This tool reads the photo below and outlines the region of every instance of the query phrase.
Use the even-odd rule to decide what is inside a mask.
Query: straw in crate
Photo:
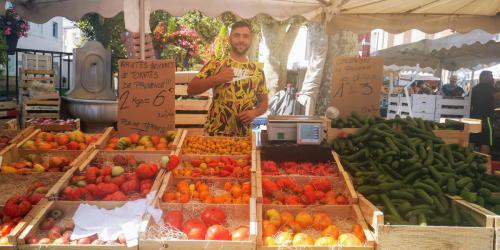
[[[78,201],[82,200],[91,201],[95,200],[112,201],[123,201],[134,200],[145,197],[152,189],[156,184],[161,183],[165,165],[167,165],[162,160],[165,156],[156,154],[152,155],[146,154],[121,154],[96,150],[88,154],[86,161],[82,162],[77,170],[67,173],[64,179],[53,192],[62,200]]]
[[[258,208],[259,224],[259,234],[258,239],[261,244],[263,249],[278,249],[290,247],[326,247],[331,248],[338,247],[342,249],[372,249],[374,245],[373,237],[364,221],[360,210],[357,205],[340,206],[333,205],[317,206],[293,206],[271,205],[262,205]]]

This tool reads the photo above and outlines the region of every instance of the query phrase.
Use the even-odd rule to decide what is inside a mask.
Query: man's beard
[[[248,46],[241,51],[238,49],[238,45],[232,45],[231,43],[231,48],[233,52],[239,55],[245,55],[249,49],[251,47],[249,46]]]

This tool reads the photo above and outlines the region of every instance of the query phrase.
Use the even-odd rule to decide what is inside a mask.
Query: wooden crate
[[[11,138],[9,142],[9,145],[16,146],[16,145],[27,137],[30,137],[35,131],[36,130],[32,127],[28,127],[20,131],[18,130],[0,130],[0,136],[6,136],[9,138]],[[0,150],[0,156],[4,154],[4,153],[8,151],[8,146]]]
[[[39,70],[48,70],[52,69],[52,57],[49,55],[31,54],[23,53],[22,56],[22,68],[24,69]]]
[[[46,132],[55,131],[69,131],[80,130],[81,125],[80,120],[81,119],[76,119],[74,125],[69,125],[49,124],[43,124],[33,123],[28,120],[26,120],[24,125],[27,127],[30,126],[36,127],[34,128],[39,129]]]
[[[183,147],[185,147],[186,143],[186,139],[190,136],[199,136],[207,138],[228,138],[230,137],[212,136],[206,136],[205,133],[198,129],[192,130],[194,129],[184,129],[184,131],[180,140],[179,144],[180,148],[181,148],[180,153],[184,155],[189,155],[201,157],[202,156],[236,156],[234,155],[229,155],[211,154],[207,154],[203,155],[199,154],[190,154],[182,152]],[[229,138],[238,139],[248,139],[248,141],[252,144],[250,150],[247,154],[251,154],[252,149],[256,149],[255,140],[252,133],[252,135],[248,137],[231,137]],[[246,154],[244,155],[239,155],[242,156],[246,156]]]
[[[276,162],[280,162],[288,160],[302,162],[311,162],[315,163],[320,162],[332,162],[337,165],[339,176],[304,176],[290,175],[291,178],[296,179],[300,183],[305,185],[310,179],[326,178],[331,181],[334,190],[345,194],[349,199],[350,203],[355,204],[357,203],[357,195],[353,186],[351,179],[346,177],[340,162],[336,162],[329,148],[322,148],[311,146],[307,146],[305,147],[292,147],[288,148],[264,147],[261,148],[256,155],[256,159],[257,169],[256,173],[257,179],[257,198],[259,202],[263,199],[261,163],[264,160],[272,160]],[[268,178],[275,179],[282,176],[270,176],[269,174]]]
[[[493,249],[494,241],[494,216],[487,214],[460,200],[452,200],[460,207],[472,215],[477,221],[481,223],[482,227],[436,226],[395,225],[385,225],[383,213],[365,198],[360,196],[359,203],[362,213],[366,221],[374,230],[374,234],[376,239],[377,249],[381,249],[386,250],[399,249],[403,246],[407,249],[423,250],[436,249],[461,249],[488,250]]]
[[[89,147],[94,148],[100,148],[108,134],[113,130],[113,127],[108,127],[101,133],[100,134],[99,138],[95,143],[88,145],[88,149]],[[30,135],[24,138],[23,139],[23,140],[18,142],[16,146],[22,150],[22,145],[26,142],[30,140],[35,140],[36,135],[39,133],[44,132],[40,130],[42,129],[35,129]],[[87,133],[84,135],[95,135],[97,134],[93,134]]]
[[[312,206],[292,206],[266,205],[258,204],[257,209],[258,231],[257,239],[258,249],[274,250],[281,249],[334,249],[357,250],[364,250],[375,249],[375,239],[364,219],[360,209],[358,205],[334,205]],[[318,247],[311,246],[305,247],[288,247],[284,246],[278,247],[271,247],[265,246],[262,237],[262,224],[264,213],[269,209],[277,209],[279,212],[288,211],[295,215],[300,212],[305,211],[311,213],[321,212],[326,213],[331,217],[335,225],[339,228],[340,233],[349,233],[351,229],[352,224],[358,223],[363,227],[366,238],[365,246],[351,247],[340,246]],[[338,221],[342,221],[342,225],[337,224]],[[347,220],[350,223],[346,223]]]
[[[158,163],[158,167],[160,167],[159,163],[163,155],[155,154],[140,153],[136,152],[132,153],[124,154],[120,152],[108,151],[101,151],[93,148],[89,148],[84,156],[81,157],[84,159],[79,159],[77,166],[66,172],[63,177],[53,188],[49,190],[48,196],[52,197],[52,199],[58,199],[61,193],[69,184],[73,175],[80,172],[84,172],[94,159],[101,159],[107,162],[112,162],[113,157],[116,155],[129,155],[134,156],[137,161],[152,162]],[[159,168],[159,170],[153,184],[151,191],[155,191],[159,189],[164,177],[165,169]],[[101,201],[95,201],[100,203]],[[107,203],[104,200],[103,203]]]
[[[500,250],[500,216],[495,216],[495,244],[494,249],[496,250]]]
[[[212,102],[212,98],[208,91],[196,96],[189,96],[187,92],[188,83],[196,76],[197,72],[190,71],[188,72],[176,72],[175,83],[176,81],[175,91],[176,99],[175,103],[176,115],[175,119],[177,128],[191,128],[195,127],[199,128],[203,127],[207,118],[207,114]]]
[[[128,248],[124,245],[115,244],[117,245],[55,245],[29,244],[26,240],[30,234],[35,234],[38,232],[38,228],[40,224],[51,210],[55,209],[59,209],[63,211],[65,216],[65,221],[71,221],[70,217],[75,213],[81,202],[61,201],[50,201],[43,206],[25,228],[25,229],[19,236],[17,241],[18,245],[18,249],[41,249],[45,248],[50,249],[111,249],[137,249],[137,247],[132,247]],[[101,208],[110,209],[122,206],[126,203],[124,202],[88,202],[88,204],[95,205]]]
[[[39,157],[44,157],[59,156],[68,158],[70,161],[68,164],[68,169],[69,169],[77,165],[81,160],[80,155],[85,153],[82,151],[57,150],[49,152],[40,150],[35,150],[31,151],[21,150],[13,145],[8,148],[8,150],[1,156],[3,157],[1,165],[9,165],[9,163],[17,162],[21,161],[25,161],[28,156],[33,154]]]
[[[4,101],[0,102],[0,118],[2,121],[2,123],[6,123],[12,120],[13,119],[17,119],[18,115],[18,106],[16,101]]]
[[[172,141],[172,143],[168,145],[168,150],[113,150],[115,151],[125,153],[143,152],[152,153],[165,154],[169,154],[171,151],[176,149],[181,139],[183,133],[183,129],[177,129],[175,130],[176,134],[174,141]],[[99,149],[104,150],[104,149],[108,143],[109,140],[115,136],[120,137],[120,136],[117,131],[113,129],[110,133],[106,134],[105,139],[104,137],[103,142],[100,146]]]
[[[20,70],[21,78],[21,86],[19,87],[25,88],[29,86],[33,81],[38,81],[46,83],[46,84],[50,84],[54,89],[55,91],[55,74],[54,70],[46,69],[24,69],[24,68]],[[36,98],[38,97],[33,97]]]
[[[184,169],[184,162],[189,162],[193,160],[201,160],[207,163],[210,161],[214,160],[218,160],[222,157],[220,156],[205,156],[185,155],[181,155],[180,150],[175,154],[179,156],[180,156],[180,162],[176,169],[172,170],[171,172],[175,177],[182,178],[190,178],[188,177],[197,178],[193,176],[185,176],[181,173],[178,172],[185,170]],[[233,160],[247,160],[248,165],[246,166],[250,165],[249,173],[252,174],[251,165],[255,162],[253,156],[253,154],[250,154],[246,156],[239,155],[235,156],[224,156],[224,158],[229,158]],[[220,178],[222,177],[209,176],[201,174],[203,175],[199,176],[198,176],[206,179],[215,178]],[[226,178],[239,178],[237,177],[229,176]]]
[[[185,222],[188,218],[195,217],[199,217],[204,208],[213,206],[217,206],[225,211],[229,222],[229,229],[232,230],[241,225],[248,225],[250,230],[249,240],[245,241],[222,241],[192,240],[156,239],[149,237],[149,230],[155,230],[158,226],[151,216],[147,215],[143,221],[140,233],[139,245],[139,249],[179,249],[183,250],[202,249],[231,249],[254,250],[256,246],[257,226],[256,203],[255,198],[250,198],[249,204],[234,205],[232,204],[213,204],[191,203],[165,203],[161,202],[161,195],[167,190],[168,186],[172,184],[171,179],[173,178],[170,173],[167,173],[153,205],[160,208],[164,211],[175,210],[179,210],[183,212]]]
[[[193,181],[191,182],[201,181],[206,184],[210,187],[209,191],[211,195],[215,194],[220,195],[224,192],[224,186],[225,182],[236,182],[240,183],[250,182],[251,188],[252,191],[257,190],[257,184],[253,182],[257,179],[251,177],[247,178],[221,177],[186,177],[174,176],[172,172],[167,172],[164,176],[162,187],[158,192],[157,199],[161,206],[168,203],[162,201],[163,195],[168,192],[176,192],[176,184],[182,181]],[[198,200],[191,200],[185,204],[205,204]],[[232,203],[212,203],[219,205],[232,205]],[[256,193],[252,192],[249,198],[256,198]],[[169,204],[175,204],[175,202],[170,202]]]
[[[344,175],[339,176],[341,177],[316,176],[294,176],[288,177],[295,181],[302,186],[306,185],[310,180],[317,179],[327,179],[332,185],[334,191],[339,194],[343,194],[348,200],[350,204],[358,204],[358,198],[357,194],[353,188],[352,189],[352,184],[348,185]],[[262,202],[264,197],[262,185],[262,179],[267,178],[273,181],[283,176],[262,176],[259,170],[258,172],[257,170],[256,177],[257,192],[256,197],[258,202]],[[301,205],[287,205],[290,207],[303,206]],[[312,206],[317,206],[317,204],[313,204]]]

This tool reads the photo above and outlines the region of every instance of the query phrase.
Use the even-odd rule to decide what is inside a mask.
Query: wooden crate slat
[[[17,104],[16,102],[8,101],[6,102],[0,102],[0,110],[8,110],[15,109],[17,108]]]
[[[189,111],[208,111],[212,102],[212,100],[211,99],[205,100],[186,99],[184,99],[186,100],[176,100],[175,103],[175,108],[176,110]]]
[[[188,96],[187,89],[188,88],[187,84],[182,84],[184,85],[176,85],[175,88],[175,95],[182,96]],[[208,97],[209,95],[208,91],[207,91],[203,93],[196,96]]]
[[[26,81],[24,82],[31,81],[48,81],[53,82],[54,80],[54,78],[52,77],[22,77],[22,81]]]
[[[26,114],[25,119],[32,118],[59,118],[59,113],[27,113],[27,116]]]
[[[175,114],[175,120],[176,124],[189,125],[204,125],[207,118],[207,114]]]
[[[55,75],[55,74],[54,70],[37,69],[22,69],[21,75],[22,74],[42,74],[51,75]]]
[[[59,111],[59,106],[26,106],[25,109],[27,111]]]

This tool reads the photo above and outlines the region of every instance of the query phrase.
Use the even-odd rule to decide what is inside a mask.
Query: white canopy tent
[[[428,67],[436,69],[456,70],[462,68],[472,68],[480,64],[489,64],[497,62],[500,63],[500,39],[498,35],[492,34],[479,30],[475,30],[465,34],[457,33],[449,36],[433,40],[427,39],[412,43],[401,45],[378,51],[372,53],[373,56],[380,56],[384,58],[384,65],[411,66],[418,64],[423,68]]]
[[[199,10],[210,16],[217,16],[226,11],[230,11],[244,18],[249,18],[259,14],[267,14],[276,19],[282,20],[299,14],[309,20],[327,22],[328,29],[332,32],[340,31],[367,32],[375,28],[380,28],[392,33],[400,32],[413,28],[429,33],[433,33],[447,29],[452,29],[460,32],[464,32],[479,28],[492,33],[500,32],[500,0],[421,0],[417,1],[397,0],[237,0],[207,0],[203,1],[195,0],[11,0],[17,7],[19,12],[32,21],[42,23],[55,16],[63,16],[72,20],[77,19],[87,13],[94,12],[106,17],[111,17],[128,8],[132,8],[137,11],[141,10],[140,3],[144,3],[143,11],[147,12],[162,9],[174,15],[180,16],[191,10]],[[139,16],[125,16],[137,22]],[[149,15],[143,16],[146,20]]]

